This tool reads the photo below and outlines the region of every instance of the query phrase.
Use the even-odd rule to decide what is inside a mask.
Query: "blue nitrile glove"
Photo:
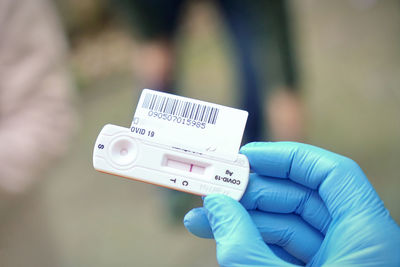
[[[240,203],[224,195],[210,195],[204,198],[204,207],[192,210],[185,216],[184,223],[188,230],[199,237],[209,238],[214,237],[217,244],[217,258],[220,266],[293,266],[292,264],[315,266],[400,266],[400,229],[391,217],[371,185],[358,165],[350,159],[313,146],[290,142],[278,142],[276,143],[252,143],[242,147],[241,152],[248,157],[251,168],[254,172],[251,176],[247,189]]]

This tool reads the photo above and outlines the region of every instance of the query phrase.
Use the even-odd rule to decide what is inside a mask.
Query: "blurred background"
[[[0,133],[3,151],[0,169],[0,266],[217,266],[214,241],[195,238],[184,229],[181,218],[186,210],[200,204],[199,198],[190,198],[184,206],[168,205],[168,193],[154,186],[98,173],[92,168],[92,149],[97,135],[104,124],[109,123],[129,127],[141,89],[148,87],[239,108],[250,109],[249,126],[245,133],[245,141],[264,140],[296,140],[319,146],[350,157],[359,163],[396,221],[400,223],[400,178],[398,169],[400,155],[400,1],[359,0],[321,1],[312,0],[258,1],[251,5],[232,0],[184,1],[170,0],[171,7],[160,7],[158,1],[56,0],[15,1],[0,0]]]

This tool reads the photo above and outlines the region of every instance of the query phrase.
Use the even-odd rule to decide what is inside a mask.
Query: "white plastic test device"
[[[204,196],[213,193],[225,194],[235,199],[240,200],[247,186],[249,177],[249,162],[245,156],[238,153],[248,113],[244,111],[202,101],[146,89],[141,94],[131,127],[127,128],[109,124],[105,125],[99,134],[94,147],[93,158],[93,164],[95,169],[102,172],[198,195]]]

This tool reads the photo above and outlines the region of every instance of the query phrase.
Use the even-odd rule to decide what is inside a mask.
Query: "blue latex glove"
[[[242,147],[241,152],[248,157],[251,168],[254,172],[251,176],[248,187],[240,203],[224,195],[210,195],[204,198],[204,207],[192,210],[185,216],[184,223],[188,230],[199,237],[210,238],[214,237],[217,244],[217,258],[220,266],[293,266],[293,264],[316,266],[400,266],[400,229],[394,221],[362,171],[356,163],[350,159],[310,145],[288,142],[278,143],[252,143]]]

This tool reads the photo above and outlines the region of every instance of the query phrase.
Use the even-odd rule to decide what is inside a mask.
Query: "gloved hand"
[[[185,217],[184,224],[190,232],[200,237],[215,238],[217,246],[217,258],[220,266],[290,266],[294,264],[316,266],[400,266],[400,229],[390,216],[380,199],[358,165],[350,159],[310,145],[288,142],[276,143],[252,143],[242,147],[241,152],[247,156],[252,170],[248,187],[240,203],[226,196],[220,195],[210,195],[204,198],[204,207],[191,210]]]

